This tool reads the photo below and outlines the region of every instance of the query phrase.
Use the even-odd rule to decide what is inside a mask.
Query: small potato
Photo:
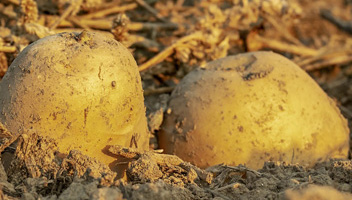
[[[119,145],[144,149],[148,149],[149,141],[141,81],[136,62],[128,50],[116,41],[99,34],[84,31],[80,33],[64,33],[51,36],[39,40],[25,48],[13,62],[0,84],[0,120],[11,132],[21,134],[31,129],[44,136],[48,136],[57,140],[60,151],[66,153],[72,149],[77,149],[89,156],[96,158],[112,167],[116,159],[108,155],[107,150],[108,145]]]
[[[329,158],[347,158],[349,146],[349,132],[346,119],[344,119],[336,105],[308,75],[294,63],[282,56],[271,52],[252,52],[228,57],[211,62],[203,68],[196,69],[188,74],[173,91],[169,105],[171,112],[166,116],[159,135],[160,145],[166,153],[173,154],[202,168],[221,163],[232,165],[244,164],[255,169],[261,168],[265,161],[284,161],[290,163],[299,163],[309,166]]]

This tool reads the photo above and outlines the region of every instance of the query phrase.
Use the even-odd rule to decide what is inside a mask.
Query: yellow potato
[[[160,147],[164,149],[166,153],[173,154],[202,168],[221,163],[232,165],[244,164],[255,169],[262,168],[264,161],[284,161],[290,163],[300,163],[308,166],[320,161],[330,158],[347,158],[349,146],[349,132],[346,121],[335,104],[323,91],[314,80],[294,63],[282,56],[271,52],[252,52],[228,57],[211,62],[203,68],[196,69],[188,74],[175,89],[171,96],[169,107],[171,111],[166,116],[159,135]]]
[[[90,156],[96,158],[112,167],[115,158],[108,155],[106,149],[108,145],[121,145],[127,147],[137,147],[143,149],[148,149],[149,141],[141,81],[136,62],[128,50],[116,41],[99,34],[84,31],[80,33],[64,33],[51,36],[41,39],[25,48],[13,62],[0,84],[0,105],[1,113],[0,120],[11,132],[21,134],[31,129],[44,136],[48,136],[57,140],[60,151],[66,153],[72,149],[77,149]]]

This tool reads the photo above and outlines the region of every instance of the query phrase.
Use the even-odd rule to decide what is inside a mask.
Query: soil
[[[256,171],[243,166],[236,166],[216,165],[203,170],[183,161],[176,156],[156,153],[151,151],[141,152],[135,149],[126,148],[123,150],[116,147],[115,152],[122,151],[132,159],[126,171],[128,177],[128,181],[116,178],[117,174],[113,172],[106,166],[76,150],[72,150],[68,156],[61,157],[57,153],[55,140],[33,134],[27,135],[22,135],[19,139],[15,158],[6,173],[3,167],[0,167],[0,183],[2,190],[2,198],[7,199],[140,199],[302,199],[307,198],[330,199],[335,198],[339,195],[345,199],[351,199],[352,181],[352,160],[332,160],[318,164],[312,168],[305,168],[299,165],[281,163],[267,162],[262,169]]]
[[[306,0],[235,0],[231,1],[211,0],[198,1],[188,0],[161,1],[149,0],[120,1],[116,0],[92,0],[71,2],[66,0],[45,1],[39,0],[2,0],[0,4],[0,77],[6,73],[8,67],[24,47],[41,38],[58,32],[71,31],[79,32],[84,29],[101,32],[121,42],[130,49],[138,63],[142,78],[149,127],[151,134],[149,151],[112,146],[109,151],[125,158],[122,164],[126,170],[124,178],[96,160],[87,156],[76,150],[71,150],[67,156],[58,152],[56,140],[30,132],[17,137],[0,125],[0,148],[1,152],[0,175],[0,199],[22,199],[26,200],[39,199],[175,199],[264,199],[352,199],[352,159],[322,161],[309,169],[299,164],[289,164],[281,162],[267,162],[260,170],[254,170],[241,165],[237,166],[217,165],[205,169],[201,169],[173,155],[160,154],[156,135],[163,121],[163,115],[167,111],[169,98],[173,89],[186,74],[196,67],[225,56],[256,50],[271,50],[286,56],[309,73],[335,101],[352,129],[352,23],[352,2],[347,0],[310,1]]]

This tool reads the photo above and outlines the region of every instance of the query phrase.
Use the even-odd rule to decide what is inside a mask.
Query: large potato
[[[347,158],[349,146],[349,132],[346,121],[335,104],[309,76],[294,63],[280,55],[269,52],[255,52],[226,57],[210,63],[203,68],[196,69],[187,75],[176,88],[172,94],[169,106],[171,113],[167,114],[160,133],[160,145],[167,153],[174,154],[202,168],[222,163],[232,165],[244,164],[255,169],[261,168],[265,161],[284,161],[290,163],[300,163],[304,165],[310,165],[331,158]]]
[[[67,153],[70,149],[77,149],[88,155],[96,158],[107,164],[111,164],[115,159],[107,154],[106,147],[113,144],[128,147],[137,147],[143,149],[148,149],[149,142],[140,76],[134,59],[128,50],[116,41],[99,34],[90,33],[85,31],[80,34],[76,33],[66,33],[54,35],[41,39],[24,49],[13,62],[0,84],[0,107],[1,111],[0,120],[13,133],[21,134],[31,129],[42,135],[57,139],[60,151]]]

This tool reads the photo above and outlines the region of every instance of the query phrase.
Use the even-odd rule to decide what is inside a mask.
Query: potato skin
[[[70,149],[77,149],[88,155],[96,158],[107,164],[113,165],[114,158],[106,154],[107,145],[121,145],[127,147],[137,147],[143,149],[148,149],[149,141],[141,81],[136,62],[128,50],[116,41],[99,34],[84,31],[80,34],[76,33],[64,33],[51,36],[38,40],[23,50],[10,66],[8,71],[0,83],[1,121],[11,132],[21,134],[31,129],[45,136],[50,136],[58,141],[60,151],[67,153]]]
[[[349,146],[349,131],[347,123],[334,103],[315,82],[314,80],[294,63],[282,56],[271,52],[252,52],[228,57],[208,63],[204,68],[199,68],[189,73],[173,91],[169,105],[171,113],[166,116],[159,135],[160,147],[164,149],[166,153],[173,154],[202,168],[222,163],[233,165],[244,164],[255,169],[261,168],[265,161],[284,161],[290,163],[299,163],[309,166],[329,158],[347,158]]]

